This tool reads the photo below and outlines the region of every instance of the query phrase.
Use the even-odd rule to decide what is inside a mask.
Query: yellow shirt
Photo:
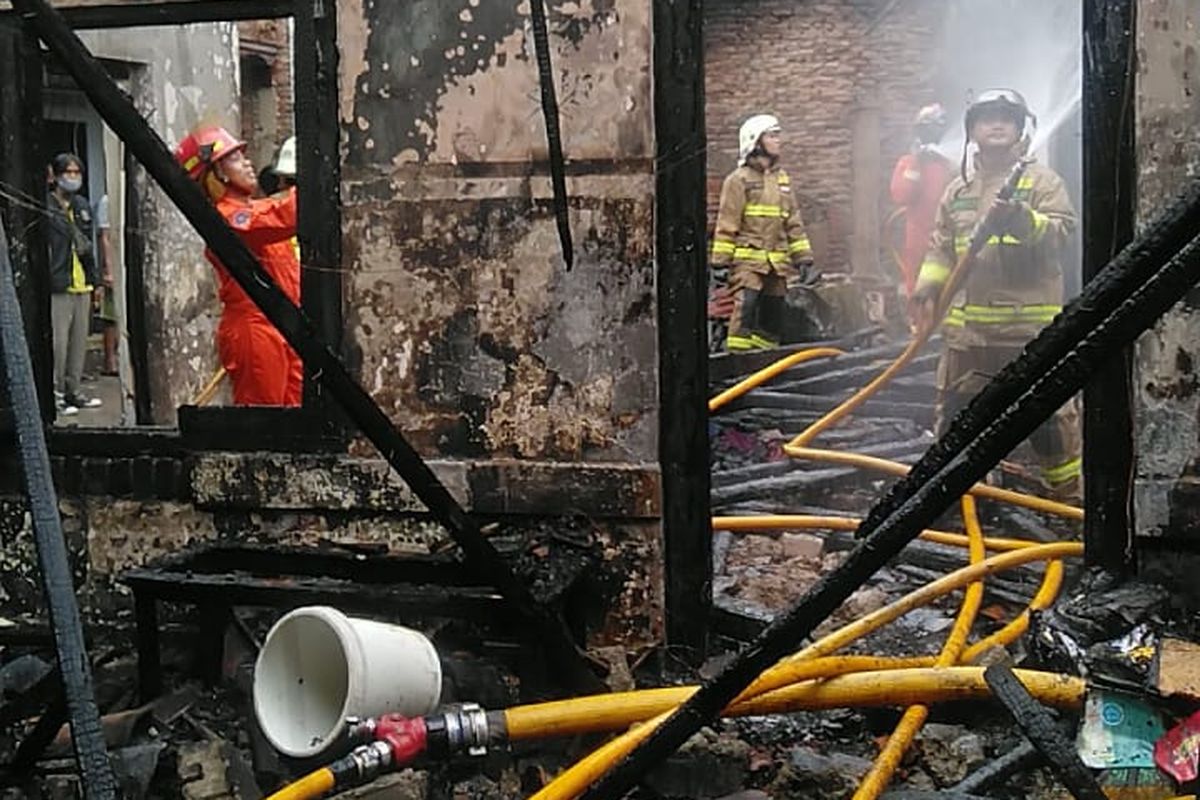
[[[67,291],[74,294],[90,294],[95,288],[87,283],[86,274],[81,261],[72,242],[72,279]],[[74,218],[73,209],[68,206],[67,211],[68,219],[73,226]]]

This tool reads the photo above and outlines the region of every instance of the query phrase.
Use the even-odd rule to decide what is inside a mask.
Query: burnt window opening
[[[55,425],[54,438],[69,448],[72,438],[90,441],[127,434],[140,441],[146,431],[176,433],[194,449],[339,449],[345,444],[329,408],[306,375],[303,405],[297,408],[216,406],[192,407],[194,398],[161,389],[165,359],[174,356],[198,373],[196,348],[208,346],[215,360],[216,343],[211,331],[198,330],[191,353],[170,342],[151,342],[169,314],[180,310],[147,295],[164,277],[154,249],[161,246],[143,213],[156,205],[172,212],[139,164],[106,139],[116,139],[34,38],[37,57],[23,67],[38,74],[38,86],[15,75],[8,84],[20,90],[11,100],[22,112],[5,118],[43,132],[25,137],[7,164],[7,175],[19,175],[27,199],[46,193],[46,164],[56,151],[78,151],[88,171],[87,193],[94,209],[106,194],[112,238],[124,281],[118,318],[122,329],[119,375],[102,375],[99,321],[95,316],[87,371],[99,379],[95,388],[88,382],[84,391],[104,391],[104,416],[79,414],[64,420],[52,401],[43,403],[43,418]],[[341,335],[339,164],[317,152],[337,152],[336,84],[328,54],[336,49],[336,21],[308,4],[291,0],[257,0],[253,2],[67,8],[61,11],[78,30],[159,25],[154,34],[186,43],[187,34],[177,24],[240,21],[238,28],[220,26],[230,32],[242,124],[256,167],[271,163],[287,136],[297,135],[299,235],[303,308],[336,347]],[[169,107],[178,100],[154,85],[156,64],[104,63],[147,115],[165,98]],[[27,327],[45,330],[49,315],[49,290],[36,276],[24,287]],[[53,355],[49,335],[32,340],[40,395],[53,398]],[[210,310],[187,306],[186,313],[211,316],[213,329],[220,312],[214,286],[211,297],[195,298]],[[24,244],[34,256],[45,247],[45,231],[34,223]],[[2,19],[14,41],[31,41],[14,16]],[[216,377],[215,369],[194,381],[201,388]],[[195,253],[192,258],[211,274],[212,268]],[[180,136],[163,134],[170,147]],[[317,264],[326,275],[311,275]]]

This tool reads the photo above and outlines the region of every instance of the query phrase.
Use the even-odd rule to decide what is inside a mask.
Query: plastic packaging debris
[[[1168,732],[1157,741],[1154,748],[1154,762],[1164,771],[1183,784],[1193,782],[1200,774],[1200,711],[1197,711]]]
[[[1159,714],[1155,709],[1134,697],[1109,692],[1093,691],[1088,697],[1082,723],[1077,740],[1077,750],[1084,764],[1092,768],[1108,769],[1115,768],[1153,768],[1155,743],[1165,730]]]
[[[1085,667],[1099,680],[1105,680],[1110,683],[1140,688],[1152,686],[1152,669],[1158,649],[1158,636],[1143,622],[1122,637],[1094,644],[1088,648],[1084,658]]]
[[[1098,683],[1142,691],[1152,686],[1151,669],[1157,644],[1153,632],[1155,622],[1168,599],[1168,593],[1161,587],[1134,581],[1114,584],[1104,576],[1091,576],[1075,594],[1046,612],[1035,617],[1033,645],[1040,660],[1052,668],[1078,673]]]

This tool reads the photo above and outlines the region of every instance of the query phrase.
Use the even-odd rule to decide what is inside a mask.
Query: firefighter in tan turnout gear
[[[737,351],[774,347],[780,344],[788,279],[806,276],[811,259],[811,250],[801,217],[797,209],[788,175],[777,166],[781,148],[779,122],[775,116],[762,114],[748,118],[739,131],[739,166],[723,182],[710,262],[716,271],[728,270],[729,288],[733,295],[733,308],[725,344],[726,350]]]
[[[1010,202],[996,203],[996,196],[1017,161],[1027,151],[1026,122],[1034,119],[1021,95],[1011,89],[982,92],[965,112],[966,137],[977,146],[973,173],[967,177],[965,149],[960,176],[951,181],[943,195],[927,254],[921,268],[912,301],[918,324],[930,325],[936,299],[960,255],[966,251],[976,221],[995,204],[989,238],[970,269],[942,324],[944,350],[938,369],[937,432],[943,432],[951,418],[1062,309],[1064,286],[1059,258],[1077,223],[1063,180],[1050,168],[1030,162]],[[1043,481],[1057,498],[1078,501],[1081,495],[1081,445],[1077,401],[1072,399],[1029,438],[1041,464]]]

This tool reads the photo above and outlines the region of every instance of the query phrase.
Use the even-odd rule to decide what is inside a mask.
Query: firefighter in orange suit
[[[175,158],[204,191],[230,226],[236,231],[267,272],[291,301],[300,303],[300,266],[293,243],[297,227],[296,189],[271,198],[257,198],[258,184],[252,164],[244,152],[246,145],[220,126],[204,126],[185,138],[176,149]],[[241,405],[299,406],[301,402],[303,371],[301,360],[214,255],[207,249],[205,254],[216,270],[223,311],[217,334],[218,357],[232,380],[234,403]]]
[[[946,188],[937,214],[929,250],[922,265],[912,299],[918,324],[931,325],[934,303],[960,255],[966,251],[974,225],[995,204],[990,235],[941,323],[944,348],[938,371],[938,431],[943,433],[950,419],[1061,310],[1065,294],[1060,256],[1076,225],[1076,215],[1063,182],[1053,170],[1036,163],[1029,164],[1010,202],[997,204],[996,195],[1027,148],[1026,123],[1034,119],[1021,95],[1011,89],[983,91],[967,109],[965,120],[967,139],[978,147],[972,174],[968,175],[965,149],[960,173]],[[1057,498],[1077,502],[1081,497],[1081,443],[1077,400],[1071,400],[1029,438],[1041,464],[1043,481]]]
[[[717,272],[728,270],[728,281],[734,300],[725,346],[728,351],[743,351],[773,347],[779,345],[782,332],[786,290],[789,280],[808,277],[812,251],[796,204],[788,175],[777,166],[781,148],[779,121],[774,116],[763,114],[748,118],[739,131],[739,166],[723,182],[711,254],[711,264]]]
[[[895,166],[890,185],[892,201],[904,210],[905,222],[905,235],[901,258],[905,297],[910,297],[926,253],[942,195],[953,174],[953,163],[936,148],[947,128],[946,113],[939,103],[920,108],[914,124],[916,139],[912,151],[900,157]]]

